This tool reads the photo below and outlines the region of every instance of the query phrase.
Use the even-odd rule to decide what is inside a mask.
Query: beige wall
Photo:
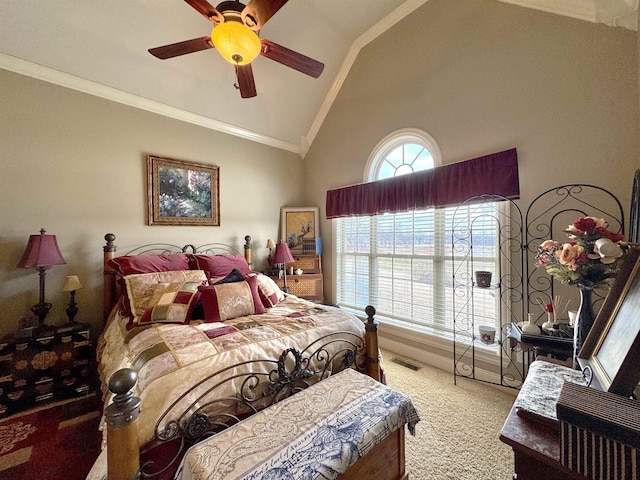
[[[305,160],[306,203],[324,205],[326,189],[362,182],[364,166],[373,148],[386,135],[400,128],[415,127],[429,132],[440,145],[445,163],[451,163],[514,147],[518,148],[521,197],[520,204],[526,206],[536,195],[553,186],[569,183],[589,183],[598,185],[617,193],[628,215],[633,172],[640,166],[638,151],[638,61],[636,32],[576,20],[490,0],[432,0],[362,50]],[[325,294],[332,296],[331,223],[323,219]]]
[[[58,323],[66,321],[64,309],[69,297],[59,292],[65,275],[78,274],[84,286],[75,296],[79,305],[78,320],[92,322],[96,335],[102,322],[102,248],[104,233],[115,233],[120,253],[138,245],[159,241],[181,245],[188,243],[229,242],[242,249],[244,235],[253,235],[255,268],[265,268],[266,238],[277,238],[280,206],[299,204],[302,194],[302,161],[297,155],[132,108],[43,82],[0,70],[0,166],[0,335],[17,329],[18,319],[30,313],[28,308],[38,301],[38,277],[35,270],[16,269],[30,234],[36,234],[41,227],[56,235],[67,264],[48,269],[46,300],[54,304],[46,322]],[[216,165],[220,167],[221,227],[146,226],[146,154]]]
[[[62,323],[67,296],[59,292],[65,274],[78,274],[86,287],[78,293],[79,319],[101,325],[101,249],[104,233],[115,232],[120,253],[140,244],[159,240],[175,243],[233,242],[240,248],[245,233],[254,236],[255,267],[263,268],[265,238],[276,237],[281,205],[324,205],[326,189],[362,181],[363,168],[372,149],[381,138],[398,128],[415,127],[426,130],[439,142],[446,164],[512,147],[519,148],[522,205],[548,187],[569,182],[596,183],[617,193],[627,210],[633,172],[640,166],[638,159],[638,38],[635,32],[575,20],[489,0],[432,0],[362,50],[303,164],[296,155],[0,70],[0,203],[0,335],[16,329],[19,320],[37,300],[37,273],[15,268],[29,236],[43,227],[57,236],[68,265],[50,268],[47,275],[47,300],[54,304],[48,321]],[[221,227],[146,227],[145,157],[147,153],[221,166]],[[326,294],[332,298],[331,222],[322,221]]]

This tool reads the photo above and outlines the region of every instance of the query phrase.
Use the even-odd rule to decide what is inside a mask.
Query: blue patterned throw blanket
[[[252,480],[335,479],[390,434],[406,424],[411,434],[415,434],[415,425],[421,419],[410,398],[352,369],[347,369],[296,394],[262,411],[221,433],[196,445],[187,451],[177,476],[183,480]]]

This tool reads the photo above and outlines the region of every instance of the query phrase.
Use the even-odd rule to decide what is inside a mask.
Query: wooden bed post
[[[114,243],[115,235],[111,233],[107,233],[104,237],[107,243],[103,248],[103,261],[104,259],[103,274],[104,277],[103,282],[104,287],[103,296],[103,320],[105,323],[116,300],[116,271],[107,263],[115,257],[116,247]]]
[[[140,411],[141,399],[133,396],[132,390],[137,380],[137,374],[134,369],[124,368],[114,373],[109,382],[109,389],[112,393],[116,394],[112,403],[104,410],[107,423],[107,464],[108,480],[132,480],[140,478],[138,416]]]
[[[250,267],[251,267],[252,263],[252,251],[251,240],[251,236],[248,235],[244,237],[245,242],[244,247],[244,255],[247,262]]]
[[[378,322],[373,318],[376,312],[373,306],[370,305],[365,308],[365,312],[367,315],[367,321],[365,327],[366,333],[365,333],[367,364],[367,374],[371,377],[378,381],[381,381],[381,373],[379,357],[378,336]]]

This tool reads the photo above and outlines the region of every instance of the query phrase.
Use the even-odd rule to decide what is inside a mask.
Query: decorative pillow
[[[140,274],[160,272],[186,270],[190,270],[189,258],[186,254],[180,253],[175,254],[159,255],[136,255],[115,257],[108,262],[109,266],[115,269],[122,277],[134,274]],[[122,293],[125,292],[118,304],[118,308],[122,316],[130,318],[134,316],[130,303],[130,301],[124,281],[120,278],[119,280]]]
[[[138,322],[138,326],[154,323],[180,323],[184,324],[189,322],[193,310],[200,296],[198,288],[202,282],[186,281],[188,282],[163,283],[157,284],[154,289],[153,298],[157,298],[153,307],[146,309],[144,313]]]
[[[248,274],[251,270],[244,256],[238,255],[221,254],[217,255],[188,254],[191,262],[191,267],[195,270],[204,270],[207,278],[216,277],[222,277],[228,275],[233,269],[237,269],[244,275]]]
[[[213,277],[208,279],[208,284],[220,284],[237,282],[242,281],[246,278],[238,269],[234,269],[226,276],[221,278],[219,277]],[[205,319],[203,306],[199,294],[195,304],[193,310],[191,314],[191,319]]]
[[[197,298],[198,290],[193,288],[189,283],[195,283],[196,287],[207,281],[203,271],[193,270],[174,271],[127,275],[124,279],[127,293],[130,302],[132,317],[127,325],[127,329],[137,326],[148,310],[152,310],[158,305],[168,306],[171,302],[177,305],[189,305],[184,312],[184,318],[180,319],[178,313],[183,307],[170,309],[174,311],[165,313],[175,322],[186,323],[190,318],[190,314]],[[160,308],[156,314],[156,318],[160,318]],[[145,323],[150,323],[152,317],[148,317]],[[175,302],[169,301],[172,295]],[[185,297],[190,294],[190,299]],[[152,315],[153,311],[147,314]],[[184,292],[193,292],[188,294]]]
[[[160,255],[137,255],[116,257],[108,261],[110,266],[117,270],[120,275],[125,276],[133,274],[138,274],[185,270],[190,270],[189,259],[188,254],[179,253],[174,254]]]
[[[214,277],[209,279],[209,284],[219,284],[232,283],[241,281],[245,280],[245,275],[241,273],[238,269],[234,268],[228,275],[220,279]]]
[[[256,277],[248,276],[244,281],[237,282],[209,285],[200,286],[201,299],[204,309],[205,322],[217,322],[248,315],[265,313],[265,309],[260,299],[258,292],[258,281]]]
[[[284,292],[279,287],[275,281],[268,276],[261,273],[251,273],[250,276],[255,276],[258,280],[258,289],[260,298],[265,308],[270,308],[276,305],[285,298]]]

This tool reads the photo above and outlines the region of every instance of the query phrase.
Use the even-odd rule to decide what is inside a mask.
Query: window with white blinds
[[[479,206],[475,204],[465,217],[461,208],[428,209],[366,217],[348,217],[335,219],[336,279],[336,300],[339,306],[359,311],[370,304],[375,306],[379,320],[388,320],[435,334],[447,334],[453,331],[454,308],[453,295],[454,268],[457,275],[473,275],[470,269],[497,271],[497,226],[488,214],[496,205]],[[412,137],[401,144],[395,143],[391,149],[379,148],[383,153],[370,163],[365,175],[371,180],[391,177],[436,166],[428,144]],[[477,324],[493,325],[498,323],[499,298],[487,291],[487,295],[475,295],[473,310]],[[458,229],[473,226],[474,246],[472,264],[468,252],[462,252],[460,257],[453,257],[452,242],[454,214]],[[456,304],[455,308],[458,312],[468,306]],[[464,225],[459,224],[464,217]]]

